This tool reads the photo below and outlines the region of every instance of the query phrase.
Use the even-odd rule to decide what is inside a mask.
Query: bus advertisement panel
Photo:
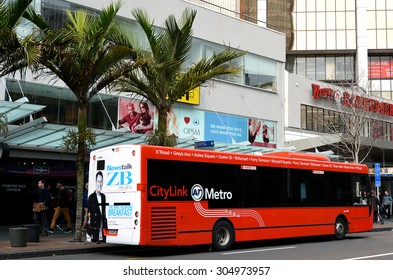
[[[322,155],[291,152],[281,152],[259,155],[240,154],[192,149],[187,149],[142,145],[120,145],[92,151],[90,162],[90,194],[94,191],[95,172],[103,171],[104,182],[102,190],[106,197],[106,211],[107,227],[103,230],[106,242],[139,245],[173,246],[184,245],[211,244],[217,250],[228,250],[234,242],[268,239],[320,235],[332,235],[337,239],[343,239],[347,233],[368,231],[372,230],[372,210],[370,197],[362,198],[363,193],[370,194],[370,183],[368,175],[368,168],[364,165],[334,162]]]
[[[140,166],[141,158],[141,150],[139,146],[125,149],[122,147],[114,147],[104,148],[96,152],[93,152],[90,158],[89,177],[89,196],[96,195],[98,183],[99,175],[102,175],[102,190],[99,192],[105,196],[106,203],[105,208],[106,212],[103,216],[104,222],[106,226],[104,237],[100,240],[105,242],[139,244],[140,236],[140,226],[138,223],[138,214],[141,208],[141,195],[137,185],[141,178]],[[116,229],[115,239],[112,237],[110,229]],[[100,212],[104,208],[100,205]],[[91,235],[87,238],[91,241]]]

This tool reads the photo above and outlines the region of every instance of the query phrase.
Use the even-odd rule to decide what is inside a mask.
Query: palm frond
[[[145,34],[149,44],[150,50],[152,54],[154,57],[158,56],[158,51],[157,47],[158,41],[157,43],[157,38],[155,35],[154,25],[154,21],[151,21],[145,11],[141,9],[133,9],[132,14],[135,18],[136,20],[143,30]]]
[[[149,143],[154,143],[160,145],[169,145],[167,136],[166,121],[167,114],[174,102],[189,91],[211,79],[224,74],[235,74],[240,72],[240,68],[232,65],[231,60],[236,59],[244,55],[244,52],[228,49],[214,55],[208,59],[204,58],[188,69],[183,68],[184,64],[187,60],[192,46],[192,28],[196,15],[196,11],[187,9],[183,12],[181,20],[177,21],[175,17],[171,15],[165,20],[163,29],[158,32],[154,29],[153,21],[150,21],[144,10],[136,9],[131,12],[141,27],[145,34],[150,50],[135,52],[134,62],[134,66],[132,70],[124,74],[116,83],[115,88],[121,91],[128,91],[141,96],[145,99],[150,101],[158,110],[158,124],[159,130],[155,130],[154,137],[149,137]]]
[[[41,15],[36,13],[36,12],[33,8],[29,7],[28,7],[25,12],[24,11],[23,17],[27,19],[38,27],[41,31],[45,32],[49,29],[49,25]]]
[[[163,32],[170,42],[168,46],[168,52],[171,53],[171,58],[177,60],[184,62],[187,58],[190,50],[192,46],[192,33],[193,35],[192,27],[194,20],[196,16],[196,11],[187,9],[183,12],[181,21],[178,25],[176,18],[173,16],[169,16],[165,23],[165,28]]]
[[[96,32],[99,31],[105,33],[115,24],[116,24],[114,20],[116,16],[122,5],[122,1],[117,1],[113,3],[112,3],[107,7],[103,9],[102,10],[98,18],[95,20],[94,25],[94,29]]]
[[[25,12],[27,8],[32,2],[32,0],[17,0],[13,1],[7,1],[8,15],[8,23],[7,28],[12,29],[14,29],[17,25]]]

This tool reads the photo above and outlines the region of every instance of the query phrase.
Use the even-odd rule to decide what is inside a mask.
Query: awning
[[[67,135],[68,131],[72,129],[76,130],[78,127],[47,123],[46,119],[42,117],[26,124],[10,130],[6,138],[0,138],[0,142],[6,143],[12,148],[22,147],[26,149],[52,151],[64,152],[62,145],[62,139]],[[114,131],[94,129],[96,136],[96,145],[91,149],[97,149],[108,146],[122,144],[146,144],[146,135],[129,133],[121,131]],[[294,150],[293,146],[281,149],[268,148],[255,146],[247,146],[236,144],[214,143],[214,150],[248,154],[253,153],[263,153],[275,151],[287,151]],[[177,147],[184,148],[194,148],[195,140],[185,139],[179,138]]]
[[[10,123],[21,119],[40,111],[47,106],[29,104],[27,98],[22,98],[14,102],[6,101],[0,101],[0,114],[5,114],[7,118],[7,122]]]
[[[8,134],[4,137],[0,137],[0,143],[6,144],[12,149],[16,149],[21,148],[36,151],[44,151],[64,153],[63,143],[63,139],[71,129],[77,130],[77,126],[61,125],[48,123],[46,117],[42,117],[18,126],[9,126]],[[126,132],[121,129],[112,131],[100,129],[93,129],[96,135],[96,145],[90,149],[97,149],[113,145],[124,144],[147,144],[146,135]],[[0,113],[6,113],[9,123],[33,114],[42,110],[46,106],[27,104],[28,100],[24,98],[14,102],[4,101],[0,101]],[[236,144],[214,143],[213,149],[217,151],[223,151],[246,154],[263,153],[278,151],[288,151],[295,150],[295,147],[276,148],[272,148],[248,145],[245,143]],[[179,138],[177,147],[184,148],[194,148],[196,139],[185,139]]]

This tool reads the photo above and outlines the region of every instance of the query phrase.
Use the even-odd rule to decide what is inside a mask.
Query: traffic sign
[[[210,140],[208,141],[196,141],[194,144],[194,148],[197,149],[202,149],[213,150],[214,148],[214,140]]]
[[[375,185],[376,187],[380,187],[381,185],[381,174],[380,163],[376,163],[374,164],[375,176]]]

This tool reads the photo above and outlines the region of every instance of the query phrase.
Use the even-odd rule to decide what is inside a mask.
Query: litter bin
[[[38,224],[23,224],[19,226],[29,229],[28,230],[27,235],[27,242],[39,242],[40,236],[40,225]]]
[[[16,228],[10,228],[9,231],[10,241],[11,243],[11,247],[26,247],[27,245],[27,236],[28,228],[22,227],[18,227]]]

